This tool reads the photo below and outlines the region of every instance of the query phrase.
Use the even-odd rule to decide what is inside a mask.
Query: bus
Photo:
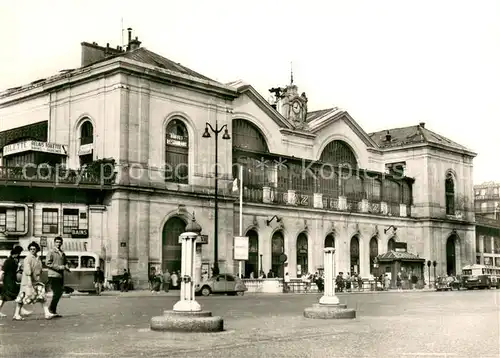
[[[65,272],[64,277],[64,292],[69,293],[76,291],[82,292],[95,293],[96,289],[94,285],[94,274],[99,266],[103,272],[104,270],[104,260],[100,258],[97,254],[91,252],[81,251],[65,251],[65,253],[70,270],[70,272]],[[45,264],[46,256],[41,256],[43,267],[41,281],[46,284],[48,280],[48,272]],[[0,250],[0,268],[2,267],[4,262],[10,255],[10,250]],[[22,268],[23,261],[26,256],[26,252],[22,252],[20,256],[19,268]]]
[[[462,273],[462,286],[468,289],[481,288],[487,288],[489,289],[493,287],[500,288],[500,267],[489,266],[477,264],[463,266]]]

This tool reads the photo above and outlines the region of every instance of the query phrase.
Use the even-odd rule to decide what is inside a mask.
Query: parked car
[[[238,295],[242,296],[248,289],[242,280],[238,277],[231,274],[218,274],[196,285],[195,292],[196,294],[200,294],[204,296],[208,296],[213,293],[225,293],[229,295]]]
[[[437,278],[436,283],[436,291],[446,291],[459,290],[461,285],[459,280],[452,276],[441,276]]]

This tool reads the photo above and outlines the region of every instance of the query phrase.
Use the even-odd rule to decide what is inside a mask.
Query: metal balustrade
[[[105,177],[101,178],[101,175],[82,170],[65,169],[60,167],[55,167],[41,166],[37,168],[33,167],[0,167],[0,181],[21,183],[25,182],[30,183],[38,182],[43,183],[74,185],[84,184],[89,185],[108,185],[113,184],[115,177],[109,178]]]

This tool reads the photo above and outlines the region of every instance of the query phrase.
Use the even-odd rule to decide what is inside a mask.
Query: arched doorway
[[[457,236],[453,234],[453,235],[449,236],[446,243],[446,266],[447,274],[450,275],[456,275],[456,248]]]
[[[387,247],[387,252],[392,251],[394,251],[394,248],[395,240],[392,238],[388,240]]]
[[[370,256],[370,274],[374,274],[374,269],[375,269],[374,265],[375,263],[375,259],[378,255],[378,240],[376,236],[372,237],[369,244]]]
[[[253,271],[254,278],[256,278],[259,276],[259,253],[258,255],[259,250],[258,233],[254,230],[247,231],[247,235],[249,239],[249,248],[248,259],[245,263],[245,276],[248,278]]]
[[[335,239],[333,234],[331,233],[327,235],[324,242],[324,246],[325,248],[330,247],[335,247]]]
[[[359,263],[360,265],[359,256],[359,239],[357,235],[356,235],[351,238],[350,247],[350,270],[351,274],[354,273],[359,273]]]
[[[185,231],[186,224],[184,220],[178,217],[172,217],[164,225],[162,233],[162,269],[164,272],[167,268],[170,272],[181,270],[181,245],[178,240],[180,235]]]
[[[297,238],[296,249],[297,272],[297,278],[304,274],[308,273],[308,236],[304,233],[300,233]]]
[[[284,277],[284,265],[280,263],[279,259],[281,254],[284,253],[284,237],[282,231],[278,231],[273,234],[271,243],[272,247],[271,249],[272,255],[272,271],[276,277]]]

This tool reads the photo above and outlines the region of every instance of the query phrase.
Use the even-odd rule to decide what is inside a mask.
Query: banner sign
[[[248,260],[249,244],[249,238],[245,236],[237,236],[235,237],[234,238],[234,260],[242,260],[240,261]]]
[[[67,155],[67,149],[65,145],[53,143],[36,141],[34,140],[25,141],[4,146],[3,151],[3,155],[6,156],[23,152],[30,151],[35,151],[63,155]]]

